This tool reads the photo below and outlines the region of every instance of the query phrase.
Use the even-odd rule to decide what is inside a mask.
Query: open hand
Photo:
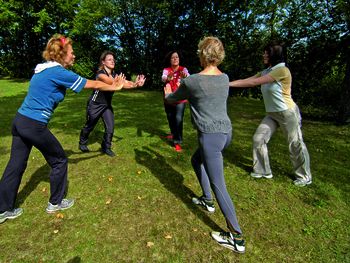
[[[120,90],[122,89],[125,82],[126,77],[125,76],[122,72],[121,74],[115,76],[115,78],[114,78],[112,86],[116,89],[114,90]]]
[[[183,71],[180,71],[180,76],[181,78],[185,78],[189,75]]]
[[[146,79],[144,75],[138,75],[136,79],[135,83],[137,87],[140,87],[144,85]]]
[[[172,92],[172,90],[170,84],[166,84],[164,88],[164,91],[165,95],[171,94]]]

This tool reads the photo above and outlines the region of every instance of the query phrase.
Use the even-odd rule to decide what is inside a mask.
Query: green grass
[[[33,149],[19,191],[17,205],[24,209],[24,215],[0,225],[0,262],[254,262],[350,262],[349,196],[350,146],[350,126],[338,127],[328,123],[303,120],[304,139],[310,153],[314,184],[301,189],[292,185],[292,169],[285,140],[279,130],[269,144],[271,163],[274,175],[273,180],[255,180],[250,177],[252,136],[264,113],[262,101],[240,98],[229,98],[229,112],[234,128],[234,140],[224,155],[226,183],[235,204],[239,220],[247,242],[246,253],[239,255],[217,245],[210,237],[210,231],[225,228],[224,218],[218,209],[215,214],[208,214],[191,203],[191,196],[201,194],[199,185],[190,163],[190,158],[196,147],[196,132],[191,126],[188,106],[185,114],[184,151],[178,154],[160,136],[167,133],[168,129],[160,92],[139,90],[116,92],[113,102],[115,111],[116,128],[112,146],[117,155],[114,159],[100,153],[99,149],[104,127],[100,122],[90,137],[90,153],[80,153],[77,148],[79,132],[85,120],[85,105],[90,92],[86,91],[80,94],[69,93],[57,109],[49,127],[62,144],[69,158],[69,196],[77,199],[74,207],[62,213],[63,218],[45,214],[49,193],[49,168],[38,150]],[[26,93],[28,82],[0,78],[0,171],[4,170],[9,158],[11,143],[11,122]]]

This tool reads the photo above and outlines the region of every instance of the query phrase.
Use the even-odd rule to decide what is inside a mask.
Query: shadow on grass
[[[80,263],[81,262],[81,258],[78,256],[75,257],[67,261],[67,263]]]
[[[42,182],[50,182],[49,177],[51,170],[50,166],[46,163],[34,172],[31,176],[29,180],[18,194],[17,199],[17,205],[19,206],[24,203],[24,202],[29,195],[37,188],[41,181]],[[68,158],[68,166],[69,164],[70,163],[78,163],[78,162],[97,157],[98,156],[103,154],[101,153],[92,156],[88,156],[79,158]],[[76,153],[77,152],[70,151],[66,151],[66,155],[69,156]],[[66,192],[67,193],[69,189],[69,180],[67,183],[67,187]],[[69,179],[69,174],[68,177]]]
[[[192,203],[191,198],[195,195],[192,190],[187,187],[183,184],[184,179],[182,175],[172,168],[161,154],[153,150],[148,147],[143,147],[144,150],[135,149],[135,158],[136,162],[148,168],[151,172],[159,181],[169,191],[176,197],[184,203],[190,211],[200,218],[203,222],[211,228],[218,230],[223,229],[218,225],[202,210],[197,206]]]
[[[231,147],[227,147],[229,148],[225,149],[223,154],[224,158],[224,162],[228,161],[229,162],[236,166],[237,166],[244,170],[248,173],[250,174],[252,171],[252,160],[245,156],[245,155],[244,151],[234,149]]]

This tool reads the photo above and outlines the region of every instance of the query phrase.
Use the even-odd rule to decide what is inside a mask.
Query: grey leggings
[[[203,192],[203,196],[205,199],[212,200],[211,189],[213,190],[215,196],[219,206],[226,220],[229,229],[242,234],[236,215],[235,208],[226,187],[223,169],[223,160],[222,151],[230,144],[232,137],[232,131],[228,133],[204,133],[198,132],[198,137],[199,147],[193,155],[191,161]]]

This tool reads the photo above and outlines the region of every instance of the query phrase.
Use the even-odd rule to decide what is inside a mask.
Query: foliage
[[[0,28],[0,73],[20,77],[29,77],[36,63],[41,62],[41,52],[48,38],[54,33],[58,32],[67,34],[75,40],[75,51],[77,55],[76,67],[83,76],[92,77],[95,69],[92,65],[96,61],[103,50],[110,49],[117,54],[118,68],[128,76],[141,73],[147,74],[147,85],[152,88],[161,89],[160,73],[163,67],[165,54],[170,50],[175,49],[182,51],[184,58],[182,64],[187,66],[192,74],[199,71],[199,63],[196,57],[197,43],[203,36],[210,35],[218,36],[225,43],[226,59],[221,67],[233,79],[249,77],[262,69],[261,56],[262,46],[272,39],[284,42],[289,51],[289,63],[293,76],[293,96],[299,104],[328,109],[328,117],[335,117],[344,123],[350,116],[350,107],[347,102],[350,98],[349,34],[350,8],[349,0],[320,0],[304,1],[269,0],[256,1],[252,0],[238,1],[218,0],[214,1],[174,0],[161,1],[139,0],[74,0],[36,1],[12,0],[8,1],[0,0],[1,15],[0,21],[4,26]],[[260,97],[258,89],[246,90],[232,91],[233,95]],[[325,85],[331,77],[336,82],[331,89]],[[319,96],[324,90],[330,95],[330,99],[324,97],[319,101]],[[334,74],[343,79],[333,78]]]

